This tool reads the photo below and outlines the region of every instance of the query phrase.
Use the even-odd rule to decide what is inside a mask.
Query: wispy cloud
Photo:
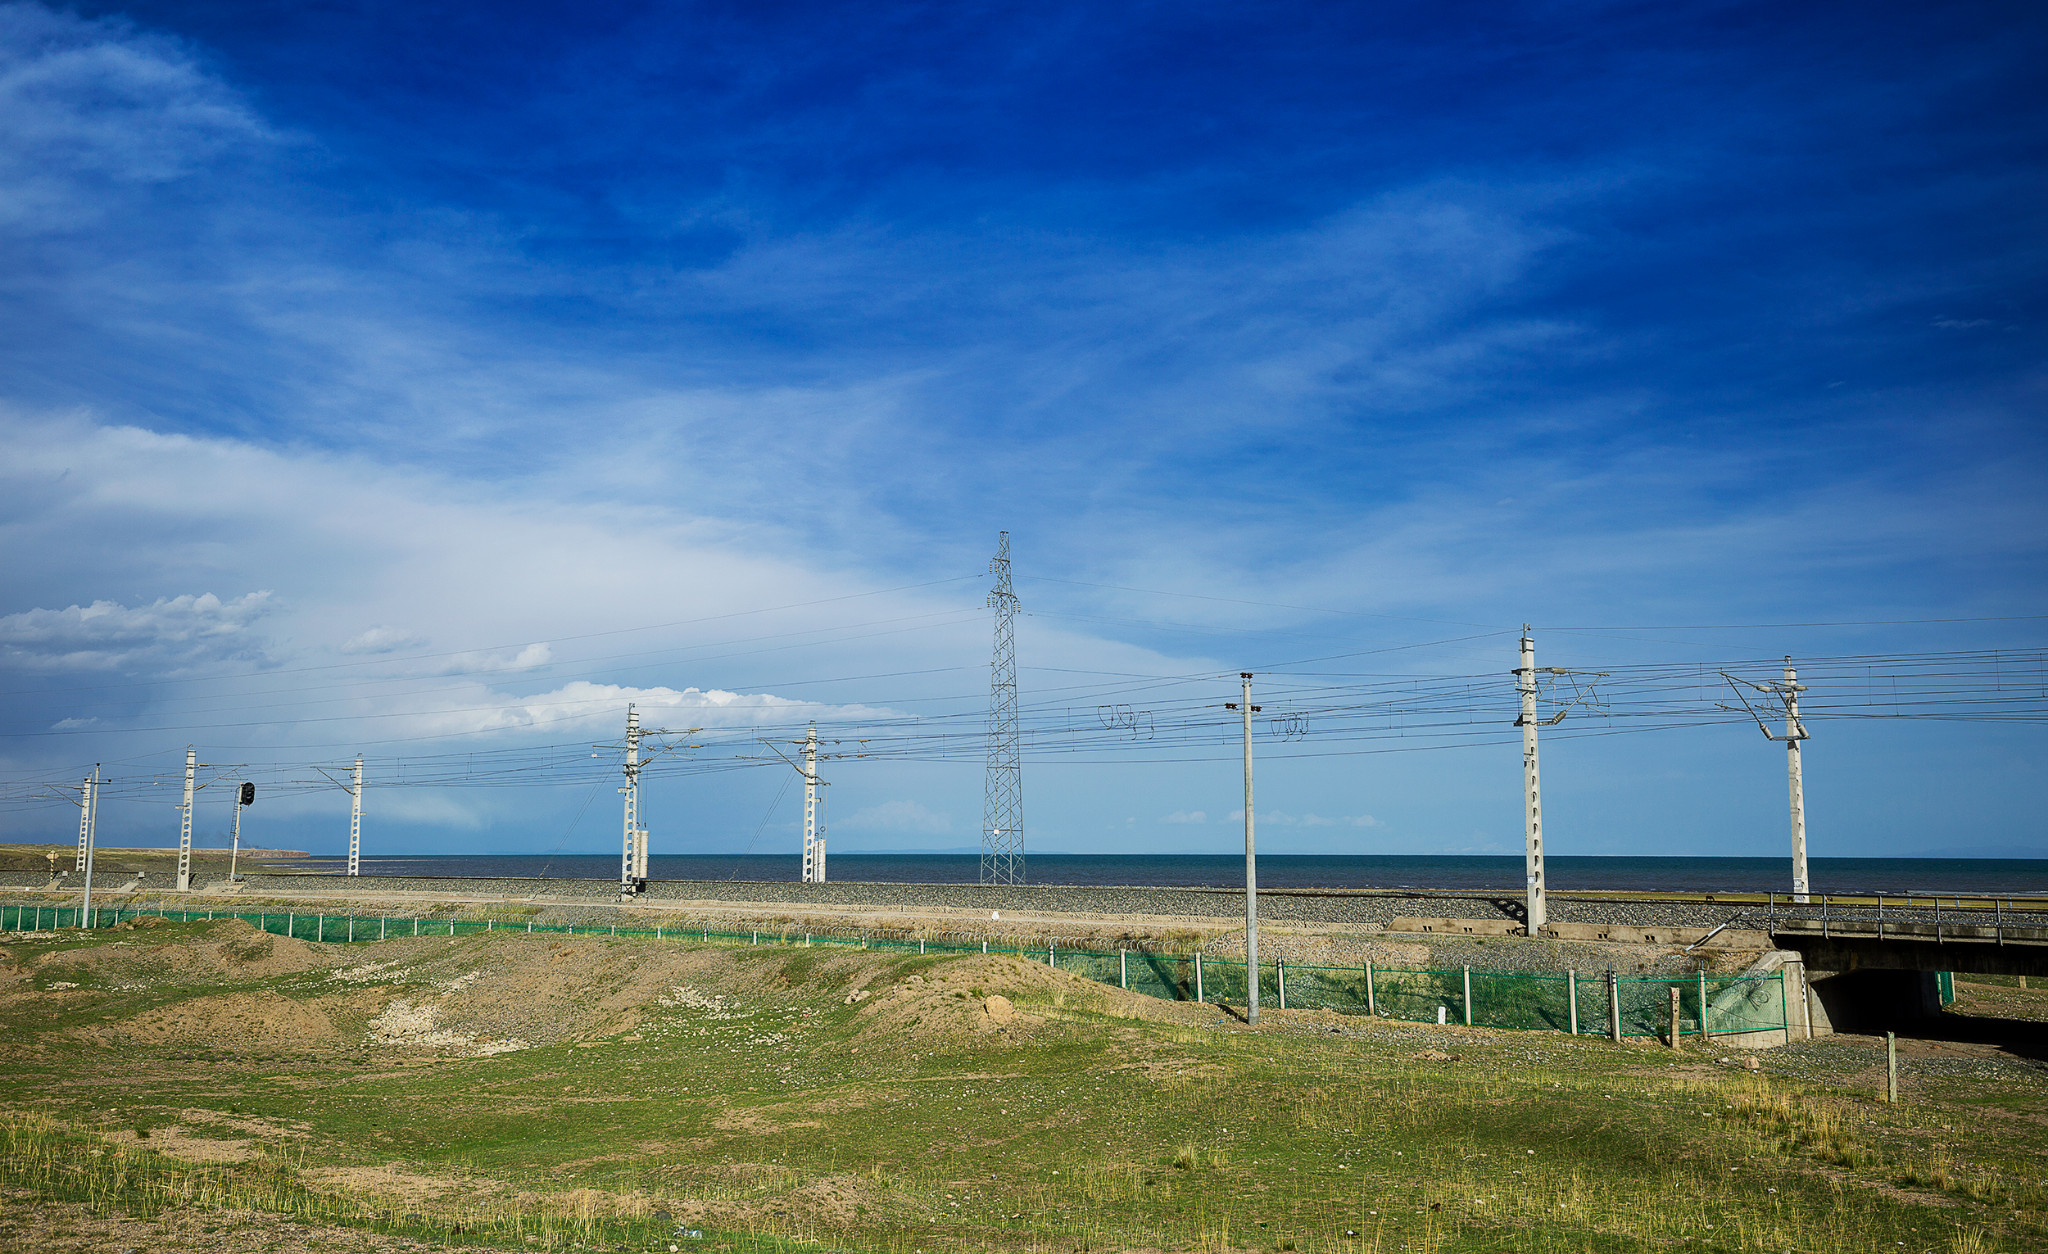
[[[110,201],[189,176],[238,148],[275,140],[273,132],[232,91],[200,68],[172,39],[141,33],[120,19],[84,20],[32,4],[0,5],[0,113],[8,117],[0,142],[0,229],[36,232],[76,232],[105,217]]]
[[[949,814],[934,811],[915,800],[899,799],[861,808],[846,818],[833,821],[832,826],[854,832],[876,832],[889,834],[942,835],[953,831]]]
[[[225,602],[213,593],[187,594],[132,607],[105,600],[61,609],[33,609],[0,616],[0,661],[36,669],[116,670],[145,668],[173,674],[195,665],[233,661],[256,661],[264,658],[264,643],[252,628],[271,608],[270,592],[249,593]]]
[[[376,625],[342,642],[338,649],[341,653],[353,655],[375,655],[422,648],[426,643],[425,638],[409,632]]]

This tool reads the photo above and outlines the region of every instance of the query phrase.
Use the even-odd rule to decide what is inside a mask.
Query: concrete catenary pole
[[[640,853],[648,834],[638,821],[637,786],[641,767],[640,750],[641,731],[636,708],[630,703],[628,707],[623,771],[626,782],[619,790],[623,799],[620,893],[622,900],[636,896],[638,891],[638,874],[641,862]]]
[[[1804,904],[1810,901],[1810,890],[1801,757],[1801,743],[1810,736],[1803,724],[1799,708],[1799,694],[1807,689],[1799,681],[1791,657],[1784,657],[1783,681],[1760,683],[1721,672],[1768,740],[1784,740],[1786,744],[1792,856],[1793,901]],[[1784,732],[1774,732],[1765,720],[1765,714],[1751,703],[1745,689],[1762,694],[1783,707]]]
[[[86,870],[88,859],[88,835],[91,827],[92,807],[92,782],[90,776],[82,786],[81,799],[81,820],[78,839],[75,870],[82,873]]]
[[[96,842],[97,797],[99,785],[99,767],[96,763],[93,775],[86,781],[84,799],[85,811],[84,826],[84,872],[85,882],[81,926],[91,927],[91,904],[94,857]]]
[[[1259,977],[1254,793],[1253,788],[1253,757],[1251,739],[1251,715],[1257,708],[1250,702],[1252,673],[1241,673],[1242,693],[1240,708],[1242,717],[1246,882],[1245,897],[1247,997],[1247,1023],[1258,1023],[1260,1002]]]
[[[1799,718],[1798,693],[1805,690],[1797,681],[1797,674],[1788,656],[1785,660],[1783,687],[1786,713],[1784,738],[1787,746],[1787,756],[1794,900],[1803,903],[1810,901],[1806,828],[1804,813],[1801,744],[1807,735]]]
[[[817,734],[814,724],[808,727],[803,751],[804,805],[804,835],[802,869],[802,880],[807,883],[823,882],[823,869],[818,846],[818,803]]]
[[[1521,705],[1519,722],[1523,733],[1525,820],[1526,932],[1533,937],[1547,921],[1547,910],[1538,752],[1537,686],[1533,642],[1526,623],[1520,641],[1519,666],[1516,673]]]
[[[190,870],[191,860],[192,821],[196,770],[196,749],[188,745],[185,769],[183,800],[180,811],[181,817],[178,864],[175,887],[176,891],[185,892],[190,890],[191,876]]]
[[[364,783],[363,757],[359,754],[353,762],[351,794],[352,802],[347,876],[354,877],[359,875],[362,804]]]

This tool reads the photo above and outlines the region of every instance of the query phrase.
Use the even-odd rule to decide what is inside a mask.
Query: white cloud
[[[1193,811],[1181,810],[1162,817],[1159,821],[1166,824],[1202,824],[1207,822],[1206,812],[1197,810]]]
[[[1350,816],[1343,821],[1349,826],[1361,828],[1374,828],[1387,826],[1384,822],[1369,814]]]
[[[8,120],[0,135],[0,225],[20,229],[74,232],[101,215],[122,186],[145,187],[177,179],[239,147],[272,139],[270,131],[222,83],[205,75],[186,53],[168,40],[140,34],[119,20],[88,21],[30,4],[0,5],[0,114]]]
[[[830,825],[848,831],[871,831],[889,833],[932,835],[949,833],[952,829],[949,814],[932,811],[915,800],[892,800],[861,809],[845,819],[835,821]]]
[[[1256,823],[1263,825],[1289,827],[1302,824],[1303,820],[1289,812],[1278,810],[1256,812]],[[1240,809],[1233,812],[1230,817],[1231,822],[1241,824],[1244,818],[1244,811]]]
[[[270,593],[265,590],[224,602],[214,594],[182,595],[131,608],[107,599],[61,609],[31,609],[0,617],[0,658],[11,664],[45,670],[69,669],[106,670],[145,667],[176,669],[204,662],[261,659],[264,643],[251,632],[252,625],[270,609]]]
[[[426,643],[424,638],[413,633],[381,626],[367,629],[338,646],[342,654],[356,655],[378,655],[424,647]]]

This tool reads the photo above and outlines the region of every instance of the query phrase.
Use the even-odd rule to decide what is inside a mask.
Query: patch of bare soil
[[[346,1196],[369,1197],[397,1206],[428,1207],[459,1189],[467,1196],[478,1192],[475,1180],[430,1176],[408,1171],[396,1165],[303,1168],[301,1178],[314,1188]]]
[[[984,1038],[994,1041],[1030,1038],[1052,1012],[1067,1011],[1172,1023],[1207,1022],[1216,1012],[1204,1006],[1163,1001],[1010,956],[970,955],[937,964],[924,975],[912,975],[875,990],[872,1000],[864,999],[858,1014],[868,1022],[860,1037],[920,1044],[958,1043]]]
[[[229,1114],[217,1111],[194,1108],[188,1108],[177,1113],[183,1123],[206,1125],[209,1129],[218,1128],[246,1134],[260,1139],[303,1138],[311,1133],[311,1124],[302,1121]]]
[[[789,1129],[822,1126],[822,1121],[815,1119],[779,1119],[774,1116],[778,1113],[796,1113],[791,1104],[778,1104],[771,1106],[737,1106],[726,1109],[712,1120],[713,1127],[723,1131],[754,1135],[772,1135]]]
[[[262,980],[327,968],[338,961],[337,947],[267,933],[246,922],[232,919],[216,921],[206,928],[201,939],[159,940],[148,936],[149,926],[134,938],[39,955],[33,964],[37,970],[49,973],[75,970],[121,984],[184,984]],[[133,921],[158,926],[156,919]]]
[[[32,1250],[40,1254],[157,1254],[161,1251],[190,1251],[199,1254],[330,1254],[339,1249],[373,1254],[405,1254],[445,1248],[408,1239],[343,1228],[303,1224],[272,1213],[183,1209],[167,1211],[152,1219],[97,1214],[84,1205],[44,1200],[23,1189],[0,1189],[0,1250]]]
[[[174,1126],[152,1129],[146,1136],[132,1129],[117,1129],[102,1134],[109,1140],[126,1146],[143,1148],[191,1163],[229,1163],[245,1161],[260,1156],[261,1149],[249,1140],[208,1138],[190,1134],[181,1126]]]
[[[835,1174],[811,1178],[798,1186],[754,1200],[706,1199],[686,1195],[656,1197],[650,1204],[670,1213],[680,1224],[713,1226],[730,1229],[751,1229],[814,1225],[818,1227],[857,1228],[861,1223],[900,1210],[900,1202],[851,1174]],[[743,1180],[749,1173],[742,1171],[736,1173]]]
[[[297,1001],[269,989],[197,997],[145,1011],[132,1018],[108,1026],[75,1030],[96,1037],[110,1031],[120,1039],[143,1045],[197,1045],[230,1050],[318,1049],[332,1046],[341,1038],[334,1019],[317,1004]]]

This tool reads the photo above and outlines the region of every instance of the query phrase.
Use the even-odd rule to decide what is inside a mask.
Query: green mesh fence
[[[1261,962],[1259,984],[1261,1004],[1400,1020],[1622,1036],[1664,1036],[1671,1024],[1671,990],[1678,989],[1680,1035],[1694,1037],[1780,1030],[1786,1027],[1786,998],[1781,972],[1750,976],[1611,976],[1605,973],[1512,972],[1367,966],[1337,967]],[[411,936],[462,936],[506,931],[555,935],[632,937],[723,944],[853,948],[907,954],[997,953],[1046,964],[1065,972],[1161,999],[1244,1005],[1248,997],[1244,962],[1192,954],[1018,948],[993,944],[780,929],[731,931],[698,926],[617,927],[469,919],[94,907],[89,920],[78,906],[0,905],[0,931],[52,931],[113,925],[141,917],[181,921],[236,919],[273,934],[322,943],[356,943]]]

